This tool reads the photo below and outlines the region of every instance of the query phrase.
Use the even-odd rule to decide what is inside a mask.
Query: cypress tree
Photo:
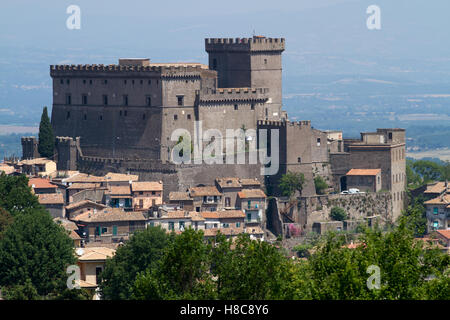
[[[54,152],[55,139],[54,136],[53,131],[47,111],[47,107],[45,106],[42,113],[40,125],[39,130],[39,140],[38,151],[42,157],[50,158],[53,156]]]

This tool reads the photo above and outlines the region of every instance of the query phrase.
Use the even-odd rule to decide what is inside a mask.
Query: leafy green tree
[[[412,204],[410,204],[407,208],[402,214],[401,219],[404,220],[406,227],[410,229],[416,237],[422,236],[426,233],[427,229],[427,225],[426,210],[423,204],[424,200],[423,196],[415,198]]]
[[[296,190],[300,194],[301,194],[305,180],[304,174],[296,172],[298,173],[288,171],[286,174],[282,175],[281,179],[280,180],[279,187],[282,192],[282,194],[286,196],[291,197],[295,194]]]
[[[25,212],[16,215],[13,222],[6,230],[0,242],[0,286],[8,288],[21,285],[28,289],[27,281],[30,280],[38,295],[45,296],[62,292],[66,287],[67,276],[66,271],[67,266],[76,263],[73,244],[63,227],[54,223],[49,213],[42,209],[25,209]]]
[[[450,181],[450,161],[447,160],[441,167],[441,180],[444,181]]]
[[[336,207],[332,207],[330,214],[330,216],[333,220],[338,221],[342,221],[347,219],[348,217],[347,213],[346,212],[343,208],[335,206]]]
[[[328,188],[328,184],[325,181],[321,176],[317,176],[314,178],[315,190],[316,188],[316,193],[320,195],[324,194],[325,190]]]
[[[423,180],[419,174],[414,171],[413,167],[413,163],[415,163],[411,160],[407,159],[406,162],[406,169],[407,185],[409,189],[413,189],[419,187],[423,184]]]
[[[31,193],[31,189],[28,185],[28,179],[25,175],[15,176],[8,176],[1,172],[0,177],[0,207],[9,212],[13,217],[17,214],[22,212],[26,209],[38,209],[42,208],[38,201],[37,197]]]
[[[412,167],[416,173],[418,173],[422,178],[425,184],[426,183],[442,179],[442,169],[440,165],[435,162],[427,160],[418,160],[420,161],[415,161],[412,165]]]
[[[258,300],[287,298],[289,283],[289,260],[275,247],[267,242],[256,240],[251,240],[249,235],[240,234],[234,244],[235,248],[231,250],[231,240],[226,240],[224,237],[218,238],[213,250],[213,267],[212,272],[217,278],[217,287],[219,299],[253,299]]]
[[[2,237],[2,234],[11,223],[12,225],[13,220],[12,216],[7,211],[2,208],[0,208],[0,241]]]
[[[44,106],[42,114],[39,129],[39,139],[38,150],[39,154],[43,157],[49,158],[53,157],[54,152],[55,140],[53,129],[51,125],[46,106]]]
[[[204,242],[203,231],[195,231],[191,227],[178,236],[173,235],[164,252],[162,259],[156,268],[148,268],[145,273],[140,273],[137,277],[133,289],[133,298],[141,300],[152,299],[210,299],[214,298],[214,285],[209,273],[210,265],[210,256],[211,246]]]
[[[42,298],[38,295],[36,288],[33,285],[30,279],[29,278],[25,280],[24,284],[15,285],[5,289],[3,293],[5,299],[8,300],[38,300]]]
[[[383,232],[378,229],[366,229],[359,239],[360,245],[355,249],[350,249],[344,246],[345,237],[331,233],[318,245],[315,253],[310,257],[308,261],[297,265],[293,278],[294,297],[301,299],[388,299],[396,300],[401,299],[430,299],[448,296],[448,279],[444,276],[448,269],[450,257],[438,249],[425,249],[421,241],[416,241],[411,231],[402,221],[399,226],[388,232]],[[367,285],[367,280],[371,274],[367,271],[369,266],[378,266],[380,271],[380,287],[369,289]],[[429,281],[430,277],[435,280]]]
[[[130,299],[132,294],[131,290],[138,273],[145,271],[147,268],[154,269],[161,258],[163,254],[163,250],[168,244],[169,237],[164,230],[159,227],[150,227],[142,231],[138,231],[122,246],[117,249],[116,254],[112,258],[107,260],[105,266],[104,270],[101,274],[100,292],[105,299],[110,299],[114,300],[119,299]]]

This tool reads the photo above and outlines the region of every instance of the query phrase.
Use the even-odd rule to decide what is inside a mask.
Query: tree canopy
[[[294,195],[296,191],[300,194],[301,194],[305,180],[304,174],[303,173],[293,172],[288,171],[286,174],[282,175],[282,176],[279,183],[279,187],[283,195],[290,197]]]

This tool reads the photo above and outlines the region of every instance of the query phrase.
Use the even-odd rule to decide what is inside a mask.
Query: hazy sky
[[[78,56],[82,50],[92,63],[111,63],[116,61],[102,61],[104,55],[114,57],[114,53],[148,57],[160,60],[205,60],[203,37],[249,37],[253,33],[276,37],[286,37],[288,54],[316,53],[330,55],[361,55],[390,58],[415,57],[448,59],[450,52],[448,31],[450,27],[450,1],[446,0],[282,0],[275,1],[263,0],[254,1],[236,0],[221,1],[203,0],[182,1],[92,0],[27,0],[1,0],[0,5],[0,47],[41,48]],[[366,7],[376,3],[381,9],[382,30],[371,31],[366,28]],[[73,3],[81,8],[81,30],[67,30],[66,23],[68,16],[65,9]],[[97,55],[100,61],[93,61]]]

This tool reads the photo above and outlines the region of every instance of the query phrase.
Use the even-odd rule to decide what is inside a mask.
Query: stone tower
[[[22,137],[21,140],[22,148],[23,152],[22,159],[30,159],[39,158],[40,156],[38,150],[38,141],[36,137],[32,136],[33,137]]]
[[[209,57],[209,68],[218,72],[218,87],[223,88],[240,88],[244,87],[253,88],[268,88],[270,98],[268,102],[271,107],[266,111],[266,118],[276,117],[280,115],[282,100],[282,53],[285,48],[285,38],[268,38],[261,36],[255,36],[252,38],[238,38],[234,39],[222,38],[213,38],[205,39],[205,49],[208,53]]]

